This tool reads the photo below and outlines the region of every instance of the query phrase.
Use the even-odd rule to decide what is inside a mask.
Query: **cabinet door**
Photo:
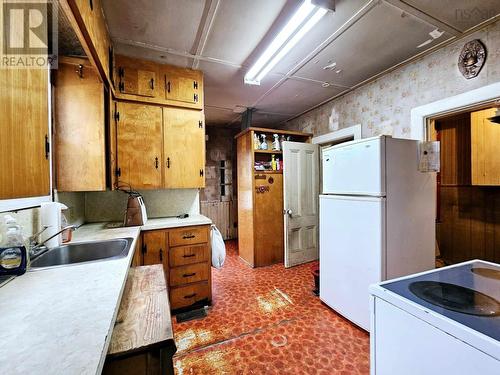
[[[164,188],[197,188],[204,187],[205,183],[204,175],[205,155],[205,134],[203,116],[202,111],[177,108],[163,108],[164,153]]]
[[[187,69],[181,69],[168,66],[163,66],[163,70],[165,83],[165,99],[176,102],[193,104],[202,109],[203,89],[203,81],[201,72]]]
[[[62,191],[97,191],[106,189],[105,131],[104,96],[104,86],[94,68],[86,60],[65,58],[58,65],[55,95],[55,140],[56,172],[57,190]],[[78,73],[80,62],[82,64],[81,77]]]
[[[119,87],[121,93],[150,97],[154,97],[154,90],[156,82],[156,74],[154,71],[150,71],[138,69],[131,67],[119,67],[119,76],[120,80]]]
[[[119,183],[123,183],[130,184],[133,189],[152,189],[161,188],[162,176],[161,170],[162,160],[162,113],[160,107],[131,103],[118,102],[117,105],[117,140],[117,169],[119,176]]]
[[[29,70],[23,69],[0,69],[0,148],[1,152],[0,161],[0,199],[6,199],[39,196],[50,195],[49,148],[48,87],[48,70],[40,69]]]
[[[166,238],[167,232],[162,230],[157,230],[153,231],[147,231],[143,232],[142,238],[143,244],[143,265],[162,264],[167,264],[167,253]]]
[[[471,153],[472,185],[483,185],[496,186],[500,185],[500,154],[498,151],[498,146],[500,143],[500,125],[490,122],[488,118],[495,116],[496,109],[486,109],[488,110],[479,111],[471,113]]]

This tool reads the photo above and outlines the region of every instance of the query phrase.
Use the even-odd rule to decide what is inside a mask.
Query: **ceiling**
[[[111,36],[119,53],[170,64],[202,70],[205,75],[205,112],[207,125],[228,126],[239,126],[244,108],[254,108],[253,126],[272,126],[297,116],[326,101],[343,94],[392,67],[434,48],[438,45],[458,37],[480,24],[489,22],[500,14],[500,0],[336,0],[336,12],[328,12],[321,20],[272,70],[258,86],[244,85],[243,76],[299,6],[301,0],[134,0],[103,0],[104,10]],[[437,29],[443,33],[435,39],[429,33]],[[331,69],[323,68],[334,63],[335,67]]]

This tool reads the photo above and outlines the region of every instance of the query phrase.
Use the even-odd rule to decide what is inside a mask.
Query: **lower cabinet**
[[[202,225],[160,230],[144,231],[142,235],[142,245],[140,255],[136,255],[134,265],[163,264],[169,292],[171,310],[183,309],[211,302],[211,250],[209,240],[210,225]]]

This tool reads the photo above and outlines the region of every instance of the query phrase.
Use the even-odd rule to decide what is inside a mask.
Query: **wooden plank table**
[[[130,269],[113,333],[103,374],[173,374],[172,357],[176,350],[172,327],[169,301],[164,272],[161,264],[137,267]]]

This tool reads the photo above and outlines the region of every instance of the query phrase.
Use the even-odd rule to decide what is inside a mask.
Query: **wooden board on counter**
[[[162,343],[174,345],[169,302],[164,272],[161,264],[137,267],[130,269],[113,333],[109,349],[108,355],[122,354],[142,350],[154,345]]]

